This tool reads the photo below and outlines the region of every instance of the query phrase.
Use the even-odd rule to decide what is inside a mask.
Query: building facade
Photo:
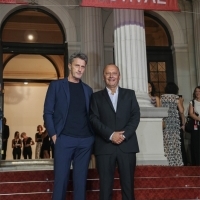
[[[67,60],[69,55],[76,51],[81,51],[87,54],[89,59],[87,69],[82,81],[90,85],[96,92],[104,87],[102,76],[103,67],[109,63],[115,63],[119,68],[121,72],[120,86],[135,90],[142,114],[141,122],[138,131],[140,146],[139,163],[156,164],[167,163],[163,153],[162,130],[162,117],[166,116],[166,110],[152,108],[148,94],[148,80],[154,82],[158,95],[164,93],[164,88],[167,82],[174,81],[179,87],[179,92],[184,98],[185,110],[188,106],[194,89],[199,83],[200,77],[199,42],[198,38],[200,27],[199,15],[200,3],[196,0],[191,1],[183,0],[178,0],[180,12],[162,11],[149,11],[126,9],[115,9],[80,7],[78,0],[63,1],[65,0],[31,1],[28,5],[12,4],[0,4],[1,40],[0,54],[1,80],[4,90],[2,94],[2,110],[7,119],[11,131],[9,141],[9,147],[15,131],[26,132],[34,138],[37,124],[43,124],[42,117],[43,103],[48,82],[55,79],[62,78],[67,75]],[[40,85],[33,84],[25,88],[18,83],[30,80],[34,83],[40,83]],[[31,41],[26,39],[30,32],[36,38]],[[12,159],[11,150],[8,150],[8,158]],[[151,138],[157,137],[156,141]]]

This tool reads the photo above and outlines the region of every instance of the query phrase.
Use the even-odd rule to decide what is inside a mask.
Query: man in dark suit
[[[85,193],[87,174],[94,138],[92,130],[89,121],[89,110],[90,98],[92,94],[92,89],[81,81],[81,78],[85,70],[87,62],[87,55],[80,53],[73,53],[69,59],[69,74],[68,78],[54,81],[51,82],[47,91],[44,107],[44,119],[47,131],[54,143],[54,181],[53,200],[66,200],[66,191],[70,173],[71,162],[73,166],[73,176],[74,200],[85,200]]]
[[[112,191],[114,179],[114,173],[117,164],[119,170],[121,187],[122,189],[122,200],[134,200],[134,174],[136,163],[136,154],[139,150],[136,134],[136,130],[140,120],[140,111],[138,103],[136,99],[135,93],[133,90],[121,88],[118,85],[120,78],[119,68],[113,64],[108,64],[103,71],[103,75],[106,86],[104,90],[97,92],[92,95],[90,110],[90,120],[95,134],[95,139],[94,152],[96,156],[97,167],[100,179],[100,200],[112,200]]]
[[[2,156],[2,160],[6,160],[7,145],[10,132],[9,131],[9,127],[10,126],[6,125],[6,118],[4,117],[2,121],[3,122],[2,131],[2,142],[3,140],[2,144],[2,148],[3,152]]]

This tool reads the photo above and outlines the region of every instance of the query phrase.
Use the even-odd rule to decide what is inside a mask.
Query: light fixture
[[[38,35],[36,31],[32,30],[27,30],[29,31],[25,31],[24,36],[24,37],[26,41],[27,42],[31,42],[29,43],[33,42],[36,42],[38,37]]]
[[[28,82],[24,82],[24,85],[28,85]]]
[[[28,40],[32,41],[33,39],[34,41],[34,35],[30,34],[27,36]]]

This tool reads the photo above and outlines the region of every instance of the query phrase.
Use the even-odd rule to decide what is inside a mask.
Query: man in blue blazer
[[[98,171],[100,179],[100,200],[112,200],[112,192],[114,180],[114,174],[117,165],[119,172],[122,191],[122,200],[134,200],[134,174],[136,163],[136,154],[139,150],[136,132],[140,119],[140,109],[134,91],[129,89],[122,88],[118,86],[120,78],[120,73],[118,67],[113,64],[109,64],[104,68],[103,75],[106,86],[106,88],[93,94],[91,101],[90,120],[95,132],[95,140],[94,151],[96,158]]]
[[[66,191],[70,173],[71,163],[73,167],[73,176],[74,200],[85,200],[85,195],[88,168],[94,139],[93,133],[89,121],[89,110],[90,98],[92,94],[92,89],[80,80],[85,70],[87,63],[87,56],[82,53],[73,53],[69,59],[69,74],[68,78],[54,81],[51,82],[47,91],[44,107],[44,120],[47,131],[54,143],[54,181],[53,200],[66,200]]]

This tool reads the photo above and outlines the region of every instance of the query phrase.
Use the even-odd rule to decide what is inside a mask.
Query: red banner
[[[81,6],[90,7],[112,8],[123,9],[150,10],[171,11],[180,11],[180,8],[179,10],[178,5],[177,0],[82,0]]]

